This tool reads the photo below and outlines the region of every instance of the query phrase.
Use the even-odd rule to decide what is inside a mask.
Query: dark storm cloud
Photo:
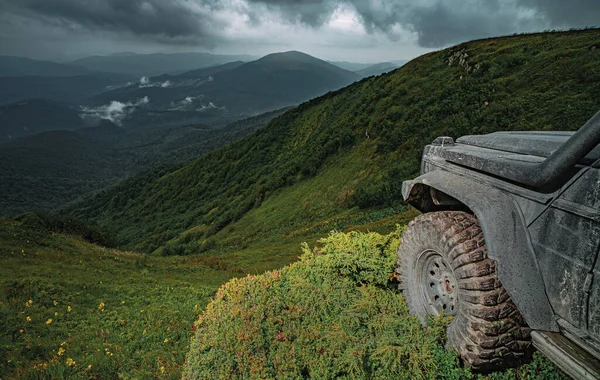
[[[43,0],[0,0],[1,7],[15,13],[34,17],[53,25],[60,25],[66,28],[81,28],[94,31],[127,32],[139,36],[156,37],[160,39],[176,39],[195,37],[211,37],[214,30],[223,29],[223,25],[210,16],[210,10],[216,8],[218,4],[185,0],[166,1],[161,0]]]
[[[520,4],[524,6],[533,8],[539,10],[550,23],[552,27],[573,27],[600,26],[600,0],[521,0]]]
[[[458,1],[442,0],[425,2],[416,0],[310,0],[306,1],[290,0],[249,0],[249,2],[262,4],[281,13],[289,21],[302,23],[314,27],[325,24],[340,3],[354,7],[368,33],[384,32],[394,38],[393,27],[399,25],[417,34],[419,45],[427,48],[438,47],[470,39],[552,28],[567,28],[600,25],[600,0],[466,0]]]
[[[288,20],[292,22],[298,22],[313,27],[317,27],[327,22],[340,1],[332,0],[306,0],[300,1],[260,0],[250,0],[247,2],[265,5],[268,9],[278,11]]]
[[[478,38],[510,34],[517,32],[534,30],[536,26],[540,25],[539,21],[530,19],[521,20],[518,15],[519,9],[515,7],[505,8],[500,1],[491,0],[470,3],[465,7],[450,6],[441,2],[427,8],[421,7],[415,8],[409,21],[412,28],[418,34],[418,42],[419,46],[434,48],[444,46],[449,44]]]
[[[300,46],[307,49],[343,48],[363,60],[361,52],[395,44],[415,54],[471,39],[556,28],[563,29],[600,25],[600,0],[0,0],[0,54],[12,54],[36,57],[48,57],[57,54],[83,55],[100,52],[109,53],[115,51],[180,51],[187,48],[212,48],[253,54],[255,50],[264,52],[270,45],[283,50]]]

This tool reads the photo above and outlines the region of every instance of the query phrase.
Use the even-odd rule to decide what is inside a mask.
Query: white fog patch
[[[167,80],[163,82],[157,81],[159,82],[152,82],[149,77],[143,76],[140,80],[138,86],[138,88],[159,87],[163,88],[170,87],[174,84],[169,80]]]
[[[202,112],[214,109],[226,111],[226,106],[219,107],[212,102],[205,103],[201,100],[205,97],[202,95],[198,96],[189,96],[179,101],[175,101],[171,103],[169,110],[176,111],[191,111]]]
[[[108,120],[120,126],[123,120],[134,112],[136,108],[145,105],[149,103],[149,99],[146,95],[144,98],[139,99],[135,102],[128,102],[124,103],[119,101],[111,101],[109,104],[97,107],[82,107],[81,109],[82,113],[80,114],[83,118],[102,119]]]
[[[175,101],[171,102],[169,110],[180,111],[189,110],[193,108],[193,104],[196,99],[203,96],[199,95],[201,96],[189,96],[179,101]]]
[[[197,108],[196,107],[196,111],[201,112],[203,112],[211,109],[215,109],[226,110],[226,108],[225,106],[221,107],[216,106],[214,103],[210,102],[206,105],[204,105],[204,104]]]

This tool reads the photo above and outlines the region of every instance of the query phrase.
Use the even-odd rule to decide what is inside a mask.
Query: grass
[[[318,241],[314,250],[304,245],[301,261],[295,262],[302,252],[300,244],[278,245],[276,236],[254,242],[244,250],[223,254],[169,257],[153,256],[99,247],[76,237],[25,226],[20,221],[0,220],[0,338],[0,378],[30,379],[63,378],[104,379],[181,378],[183,370],[188,377],[215,378],[220,378],[301,377],[333,378],[344,373],[357,378],[388,376],[438,378],[471,377],[470,371],[460,366],[454,354],[443,350],[443,320],[438,321],[424,329],[407,313],[404,301],[389,281],[399,235],[355,232],[337,233]],[[490,375],[490,379],[534,378],[538,376],[560,379],[565,378],[546,360],[538,355],[533,362],[519,369]],[[384,230],[395,221],[410,217],[410,212],[374,220],[371,225]],[[211,348],[210,354],[196,350],[199,339],[204,339]],[[310,232],[295,238],[315,237],[320,232]],[[196,331],[196,337],[190,349],[190,340]]]
[[[2,220],[0,224],[0,279],[0,359],[0,378],[38,379],[43,378],[179,378],[183,361],[193,329],[193,322],[220,284],[234,275],[224,268],[219,268],[208,258],[191,263],[179,258],[156,258],[136,253],[102,248],[88,243],[77,237],[26,228],[18,222]]]
[[[257,276],[251,275],[241,279],[234,279],[222,286],[196,323],[197,328],[184,369],[183,379],[221,379],[264,378],[299,379],[307,378],[328,379],[338,378],[355,379],[529,379],[533,378],[566,379],[548,360],[539,355],[530,363],[519,368],[484,376],[474,374],[460,364],[456,354],[444,349],[446,317],[433,320],[424,328],[417,318],[408,314],[407,306],[393,283],[393,274],[400,229],[391,234],[334,232],[320,241],[319,249],[310,249],[306,244],[300,261],[283,268]]]
[[[351,225],[361,225],[395,215],[400,211],[405,211],[407,207],[401,206],[384,208],[377,210],[362,211],[357,208],[347,209],[343,204],[352,193],[359,180],[347,180],[357,173],[367,176],[374,170],[373,163],[362,159],[362,155],[357,150],[350,150],[328,160],[324,168],[321,176],[309,178],[293,186],[282,189],[265,200],[260,207],[252,209],[238,221],[232,223],[211,237],[203,238],[209,225],[195,226],[171,240],[164,246],[167,250],[174,246],[180,248],[182,254],[192,254],[204,251],[207,244],[212,252],[226,253],[242,251],[252,245],[263,248],[269,245],[297,246],[304,241],[313,243],[333,229],[342,230]],[[157,254],[163,254],[164,247],[153,252]],[[391,231],[394,227],[393,223],[386,231]],[[281,264],[286,265],[289,261]]]

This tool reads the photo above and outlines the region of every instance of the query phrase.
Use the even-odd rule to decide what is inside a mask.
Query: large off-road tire
[[[422,214],[410,222],[399,247],[397,276],[400,282],[399,288],[403,293],[410,312],[423,320],[428,315],[442,314],[455,316],[447,328],[447,346],[457,350],[464,362],[477,371],[491,371],[519,365],[530,357],[533,350],[530,339],[530,330],[497,277],[497,263],[487,257],[483,234],[476,217],[465,212],[453,211],[444,211]]]

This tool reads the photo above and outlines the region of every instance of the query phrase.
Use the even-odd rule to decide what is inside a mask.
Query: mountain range
[[[75,130],[52,130],[0,142],[0,214],[13,215],[28,211],[50,210],[146,169],[158,166],[174,168],[183,163],[192,161],[213,150],[231,143],[262,128],[266,123],[286,110],[282,109],[235,122],[219,128],[202,125],[148,127],[135,129],[124,129],[107,120],[93,127],[85,127],[82,119],[78,121],[80,128]],[[38,121],[38,125],[52,126],[41,121],[41,109],[29,107],[30,117]],[[60,123],[59,114],[53,114],[50,119]],[[34,101],[47,108],[51,104],[41,101]],[[75,114],[65,113],[65,117],[79,117]],[[3,114],[0,108],[0,121]]]
[[[134,104],[142,99],[148,99],[147,108],[156,111],[160,110],[184,117],[186,112],[194,112],[197,118],[194,122],[209,123],[223,117],[241,118],[300,103],[331,90],[336,90],[360,79],[358,75],[303,53],[293,51],[271,54],[249,63],[233,62],[209,68],[196,70],[177,75],[164,75],[150,78],[144,77],[141,81],[96,95],[85,100],[88,106],[101,107],[116,101],[126,104]]]
[[[76,72],[89,74],[72,77],[48,76],[3,77],[0,81],[25,84],[25,90],[49,97],[20,100],[0,107],[0,144],[0,159],[4,183],[0,188],[3,198],[0,207],[7,214],[39,209],[49,209],[149,167],[163,163],[186,162],[253,132],[279,113],[276,109],[292,106],[360,79],[359,75],[302,53],[292,52],[272,54],[248,63],[237,61],[175,74],[146,77],[120,85],[104,87],[109,76],[86,69]],[[95,85],[98,93],[82,99]],[[58,96],[48,93],[53,88],[63,92]],[[53,63],[50,72],[62,75]],[[6,86],[0,93],[11,93]],[[34,61],[38,71],[41,62]],[[40,188],[46,196],[40,197]],[[72,66],[57,66],[68,69]],[[88,86],[88,79],[94,86]]]
[[[577,129],[600,108],[600,51],[600,29],[559,33],[547,33],[480,40],[424,55],[390,73],[366,79],[309,101],[275,118],[258,132],[177,169],[128,179],[64,209],[66,214],[93,222],[113,233],[125,248],[160,254],[195,254],[209,250],[221,252],[239,252],[251,248],[264,252],[270,244],[281,244],[288,239],[300,239],[315,226],[334,228],[336,221],[350,220],[362,210],[400,205],[402,181],[418,174],[422,147],[440,135],[457,137],[503,130]],[[570,59],[562,59],[567,51]]]
[[[47,76],[32,75],[22,76],[0,76],[0,103],[18,102],[32,98],[45,98],[56,102],[71,103],[71,108],[79,108],[80,114],[90,126],[103,119],[128,127],[217,123],[221,124],[300,103],[329,91],[338,89],[360,79],[361,75],[343,69],[303,53],[292,51],[272,54],[251,62],[235,61],[173,74],[135,77],[119,74],[100,72],[78,66],[47,63]],[[24,67],[21,73],[28,74],[43,72],[43,61],[24,60],[35,63],[35,70]],[[107,57],[113,59],[142,59],[137,55],[125,55]],[[180,55],[156,55],[169,62]],[[51,74],[64,74],[73,67],[75,76],[60,76]],[[151,60],[148,65],[160,70],[165,68]],[[66,124],[62,129],[74,129]],[[214,62],[216,56],[208,55]],[[206,55],[190,55],[197,58]]]
[[[234,61],[251,61],[258,58],[250,55],[218,55],[207,53],[175,53],[165,54],[161,53],[149,54],[123,53],[117,53],[104,56],[92,56],[83,58],[70,62],[70,64],[80,66],[95,71],[107,72],[125,74],[137,76],[154,76],[164,74],[175,74],[206,67],[219,65]]]
[[[85,67],[73,64],[56,63],[48,61],[36,60],[23,57],[9,56],[0,55],[0,77],[38,76],[59,77],[69,77],[74,76],[89,75],[95,72]]]

